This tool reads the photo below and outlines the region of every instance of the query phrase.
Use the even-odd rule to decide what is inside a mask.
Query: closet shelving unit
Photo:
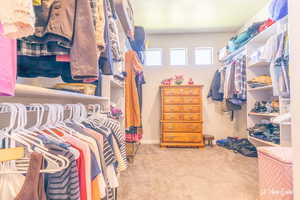
[[[248,88],[247,97],[247,113],[248,111],[247,120],[247,127],[250,128],[261,122],[264,119],[269,120],[274,117],[276,117],[287,112],[286,106],[290,103],[289,99],[285,99],[281,97],[277,97],[273,96],[273,86],[266,86],[264,87],[252,88]],[[246,48],[247,62],[247,81],[251,80],[257,76],[266,75],[270,75],[270,63],[265,61],[266,60],[261,60],[255,63],[251,62],[248,58],[260,48],[264,46],[267,42],[269,38],[282,32],[286,28],[288,21],[287,17],[277,22],[267,29],[259,34],[247,43]],[[248,138],[255,146],[291,146],[291,131],[289,123],[281,123],[280,126],[280,144],[276,144],[271,142],[256,138],[249,135]],[[254,106],[257,101],[268,101],[275,100],[279,100],[279,105],[280,113],[273,113],[269,114],[261,113],[255,113],[251,112]]]
[[[252,88],[248,87],[247,92],[247,128],[250,128],[261,122],[261,120],[265,119],[269,120],[274,117],[281,115],[288,112],[287,106],[290,104],[290,99],[287,99],[273,96],[273,86],[266,86],[264,87]],[[263,60],[254,63],[249,60],[250,56],[260,48],[264,46],[270,37],[281,33],[285,30],[288,23],[288,17],[285,17],[268,28],[253,38],[244,46],[233,52],[220,61],[224,63],[229,60],[240,54],[245,54],[247,58],[247,81],[261,75],[269,75],[270,63]],[[280,124],[280,144],[276,144],[271,142],[248,136],[249,141],[253,143],[256,146],[291,146],[291,123],[288,122]],[[255,105],[256,101],[267,101],[272,100],[277,98],[279,101],[280,107],[280,113],[276,114],[255,113],[251,112]]]

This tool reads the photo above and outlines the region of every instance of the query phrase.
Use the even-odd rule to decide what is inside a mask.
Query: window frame
[[[187,66],[189,62],[188,57],[188,48],[182,47],[178,47],[176,48],[169,48],[169,62],[170,66],[175,67],[180,67]],[[181,65],[182,64],[172,64],[172,50],[176,50],[177,49],[184,49],[185,51],[185,63]]]
[[[145,66],[150,67],[161,67],[163,64],[163,49],[161,48],[147,48],[145,52]],[[147,51],[159,51],[160,53],[160,64],[156,65],[148,65],[147,62]]]
[[[212,47],[195,47],[194,50],[194,60],[195,66],[209,66],[214,65],[214,48]],[[211,63],[209,64],[201,64],[197,63],[197,56],[196,51],[199,49],[210,49],[211,51]]]

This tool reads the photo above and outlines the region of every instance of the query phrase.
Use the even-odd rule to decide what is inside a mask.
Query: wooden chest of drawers
[[[204,147],[203,138],[203,129],[202,106],[202,86],[195,85],[191,86],[160,86],[161,96],[161,146],[195,147]]]

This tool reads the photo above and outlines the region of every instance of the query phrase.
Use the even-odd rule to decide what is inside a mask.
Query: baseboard
[[[141,144],[160,144],[160,141],[154,140],[143,140],[142,139]]]

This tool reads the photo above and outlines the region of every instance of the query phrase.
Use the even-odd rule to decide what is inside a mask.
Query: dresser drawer
[[[203,140],[203,138],[202,134],[198,133],[163,133],[163,141],[166,142],[187,142],[185,143],[202,142]]]
[[[183,112],[188,113],[198,113],[202,112],[201,107],[202,106],[196,105],[184,105],[183,108]]]
[[[199,113],[164,113],[163,116],[163,120],[168,121],[201,121],[202,119],[201,114]]]
[[[163,108],[163,112],[166,113],[200,113],[201,111],[201,106],[195,105],[165,105]]]
[[[170,121],[182,121],[184,118],[183,114],[179,113],[167,113],[163,114],[163,120]]]
[[[184,95],[193,96],[200,96],[201,94],[201,88],[197,87],[178,87],[174,88],[165,88],[161,91],[163,91],[163,95],[168,96]]]
[[[192,97],[188,96],[190,97],[183,97],[183,103],[186,104],[200,104],[201,102],[201,98],[197,97]]]
[[[184,103],[184,99],[183,97],[173,96],[165,96],[163,99],[163,103],[168,105],[169,104],[182,104]]]
[[[191,132],[202,133],[202,123],[162,123],[162,128],[164,132]]]
[[[176,88],[163,88],[162,91],[163,95],[166,96],[174,96],[179,95],[179,90]]]
[[[186,121],[202,121],[202,113],[185,113],[187,114],[183,114],[183,120]]]
[[[190,105],[196,104],[200,104],[201,102],[201,98],[197,97],[189,96],[184,97],[176,96],[165,96],[163,99],[163,103],[167,105],[178,104],[192,104]]]
[[[163,109],[163,113],[179,113],[183,112],[184,108],[184,106],[182,105],[164,105]]]

